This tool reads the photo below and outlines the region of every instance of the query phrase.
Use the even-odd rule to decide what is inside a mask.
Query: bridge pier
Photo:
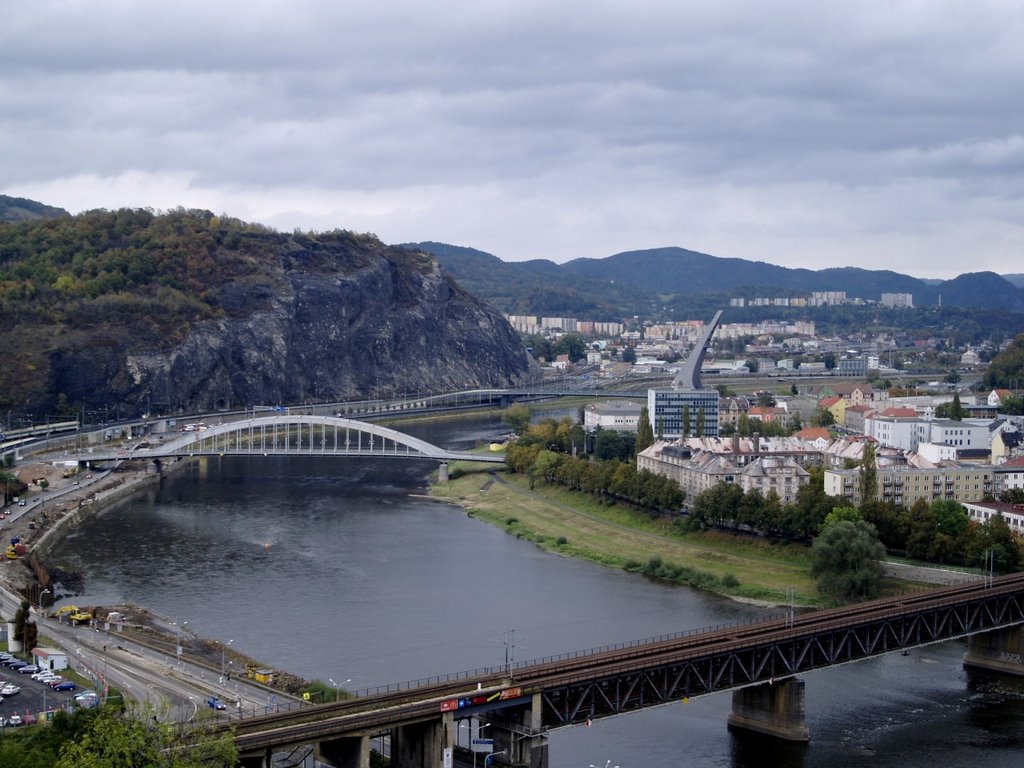
[[[748,730],[789,741],[809,741],[810,733],[805,721],[805,700],[804,681],[792,676],[786,679],[739,689],[733,692],[732,711],[728,719],[729,727]]]
[[[438,474],[438,483],[444,483],[448,482],[449,478],[449,470],[447,462],[441,462],[439,467]]]
[[[317,745],[316,761],[336,768],[370,768],[370,737],[366,734],[320,741]]]
[[[968,640],[968,648],[964,655],[963,663],[966,667],[1024,677],[1024,627],[1017,626],[971,635]]]
[[[453,750],[455,742],[454,721],[452,712],[446,712],[437,720],[418,722],[392,728],[391,751],[391,768],[444,768],[444,758],[445,750]]]
[[[536,693],[531,696],[529,701],[519,706],[493,711],[488,715],[492,725],[491,732],[494,737],[494,753],[504,752],[501,761],[531,768],[547,768],[549,758],[547,733],[543,730],[541,693]]]

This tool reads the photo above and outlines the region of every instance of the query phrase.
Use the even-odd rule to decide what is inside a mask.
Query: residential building
[[[745,492],[756,490],[765,495],[774,491],[784,503],[794,503],[798,489],[809,481],[809,473],[796,460],[783,456],[757,456],[741,465],[731,457],[706,451],[694,451],[684,445],[657,442],[637,456],[637,470],[644,470],[676,480],[690,500],[720,483],[738,484]]]
[[[1006,461],[995,468],[996,487],[995,491],[996,495],[1006,490],[1024,489],[1024,456],[1020,456]]]
[[[993,517],[1000,516],[1005,520],[1010,530],[1019,535],[1024,535],[1024,505],[990,501],[984,502],[963,503],[970,518],[980,523],[984,523]]]
[[[879,501],[889,502],[909,508],[919,499],[929,502],[940,499],[953,500],[963,503],[983,500],[994,493],[994,467],[984,465],[972,465],[962,463],[935,467],[917,467],[908,465],[876,468],[876,486],[874,498]],[[860,483],[861,473],[860,468],[850,469],[832,468],[824,471],[825,494],[845,498],[853,506],[859,506],[862,502]]]
[[[910,293],[889,293],[883,292],[881,295],[881,304],[886,307],[893,308],[913,308],[913,295]]]

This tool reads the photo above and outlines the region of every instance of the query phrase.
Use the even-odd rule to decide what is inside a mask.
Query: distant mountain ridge
[[[871,270],[849,267],[815,270],[790,268],[736,258],[722,258],[682,248],[672,247],[623,252],[604,258],[580,258],[560,265],[550,261],[506,262],[482,251],[437,243],[407,244],[435,255],[442,265],[468,290],[507,312],[524,314],[548,312],[573,313],[573,307],[584,306],[621,309],[629,302],[638,310],[648,303],[661,304],[688,297],[715,296],[722,302],[734,296],[748,298],[805,296],[815,291],[844,291],[851,298],[879,301],[882,293],[912,293],[915,306],[978,307],[1024,313],[1024,289],[992,272],[967,273],[946,281],[928,281],[888,270]],[[565,307],[559,310],[549,296],[566,293]]]
[[[0,221],[13,223],[48,218],[56,218],[70,215],[67,210],[46,205],[29,199],[0,195]]]

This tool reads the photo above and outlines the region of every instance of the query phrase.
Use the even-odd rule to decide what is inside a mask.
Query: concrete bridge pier
[[[529,768],[548,768],[549,753],[548,737],[541,720],[542,710],[541,693],[532,694],[529,702],[517,707],[492,712],[489,716],[492,724],[490,732],[494,737],[494,754],[503,753],[495,762],[511,763],[517,766],[529,766]]]
[[[444,758],[445,750],[454,750],[455,740],[454,718],[452,712],[446,712],[437,720],[413,723],[393,728],[391,742],[391,768],[444,768]]]
[[[967,667],[1024,677],[1024,627],[1018,626],[971,635],[968,640],[968,648],[964,655],[963,664]]]
[[[739,689],[733,692],[732,711],[728,719],[729,727],[748,730],[789,741],[809,741],[810,733],[805,721],[805,701],[804,680],[792,677],[785,679]]]
[[[316,761],[336,768],[370,768],[370,737],[366,734],[321,741],[317,746]]]
[[[443,461],[440,464],[438,472],[438,483],[444,483],[448,482],[449,478],[449,470],[448,463]]]

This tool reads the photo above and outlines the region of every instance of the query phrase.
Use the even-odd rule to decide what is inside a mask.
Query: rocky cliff
[[[22,411],[70,413],[85,407],[87,415],[188,412],[250,405],[321,401],[514,384],[530,375],[530,357],[504,318],[460,288],[429,254],[384,246],[375,237],[344,232],[286,235],[190,210],[161,216],[138,211],[88,213],[69,231],[66,219],[33,225],[44,230],[30,238],[23,224],[0,229],[0,289],[8,288],[0,313],[13,343],[7,371],[0,374],[0,407]],[[45,247],[56,240],[64,243],[63,252],[44,259],[25,242]]]

